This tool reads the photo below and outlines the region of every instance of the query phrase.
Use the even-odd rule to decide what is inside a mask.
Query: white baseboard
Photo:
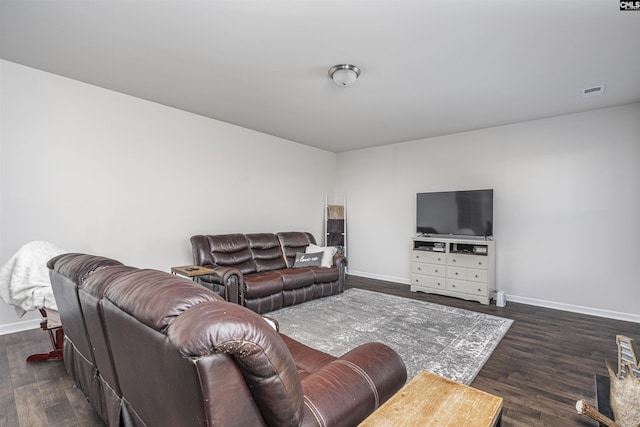
[[[349,270],[348,273],[350,275],[361,277],[374,279],[392,282],[410,285],[411,284],[410,279],[401,278],[390,276],[381,275],[362,272]]]
[[[629,313],[619,312],[608,310],[569,304],[531,298],[507,294],[506,297],[507,302],[513,302],[542,307],[577,313],[625,321],[637,323],[640,323],[640,315]]]
[[[582,306],[556,302],[507,294],[506,299],[508,306],[508,302],[513,302],[559,310],[619,320],[637,323],[640,323],[640,315]],[[397,283],[410,285],[410,279],[400,278],[389,276],[380,275],[350,270],[348,274],[360,277],[382,280]]]
[[[21,321],[8,324],[0,325],[0,335],[4,335],[39,328],[40,326],[41,319],[31,319],[29,320]]]

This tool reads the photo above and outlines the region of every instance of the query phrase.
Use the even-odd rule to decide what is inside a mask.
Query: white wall
[[[5,61],[0,61],[0,266],[23,244],[33,240],[47,240],[66,250],[109,256],[130,265],[168,270],[173,266],[191,263],[190,236],[199,233],[270,232],[293,230],[309,231],[321,240],[325,194],[333,192],[336,158],[335,154],[156,104]],[[19,321],[12,308],[0,301],[0,326]],[[34,312],[24,319],[39,317]]]
[[[640,321],[640,285],[638,265],[640,256],[640,103],[626,106],[540,120],[338,154],[338,192],[346,194],[348,202],[349,268],[352,274],[409,283],[411,239],[415,234],[415,202],[417,192],[494,188],[494,230],[497,253],[497,288],[505,291],[514,300],[631,320]]]

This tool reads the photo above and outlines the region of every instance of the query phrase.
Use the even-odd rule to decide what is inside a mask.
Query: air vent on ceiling
[[[602,95],[604,92],[605,87],[606,86],[602,85],[601,86],[597,86],[583,89],[582,92],[582,96],[583,98]]]

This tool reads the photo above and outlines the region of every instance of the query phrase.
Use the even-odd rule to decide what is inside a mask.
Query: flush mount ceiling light
[[[354,83],[360,74],[361,72],[359,68],[353,65],[347,64],[340,64],[334,66],[329,69],[328,74],[332,78],[334,82],[340,86],[348,86]]]

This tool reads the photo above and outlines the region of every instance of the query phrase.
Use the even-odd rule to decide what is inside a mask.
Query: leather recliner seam
[[[374,395],[375,403],[375,409],[379,408],[380,400],[378,391],[376,386],[374,382],[368,374],[359,366],[352,362],[344,360],[336,360],[337,363],[342,363],[350,367],[361,376],[363,377],[370,387]]]
[[[326,427],[326,423],[322,417],[319,410],[307,396],[304,396],[304,400],[305,404],[309,409],[314,416],[317,422],[320,427]]]

